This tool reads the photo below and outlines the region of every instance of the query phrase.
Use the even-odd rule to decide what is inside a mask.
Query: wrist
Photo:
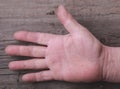
[[[104,56],[102,68],[103,70],[103,74],[102,72],[103,76],[103,81],[112,82],[120,82],[120,68],[119,70],[120,66],[120,48],[118,47],[114,47],[104,46]]]

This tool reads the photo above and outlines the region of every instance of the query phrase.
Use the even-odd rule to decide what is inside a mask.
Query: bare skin
[[[107,69],[104,62],[106,62],[107,56],[105,55],[108,55],[107,51],[109,47],[106,46],[99,42],[86,28],[81,25],[67,12],[63,6],[59,6],[58,10],[57,15],[60,21],[64,26],[69,33],[70,34],[64,35],[57,35],[44,33],[21,31],[15,33],[14,36],[15,39],[23,41],[46,45],[48,47],[38,46],[28,46],[12,45],[5,48],[6,53],[10,55],[25,56],[36,57],[33,59],[22,61],[16,61],[10,62],[9,67],[12,70],[16,70],[31,69],[35,70],[37,69],[42,70],[40,69],[45,69],[45,70],[35,73],[30,73],[23,75],[22,80],[24,81],[31,82],[35,82],[53,80],[57,80],[73,82],[90,82],[99,81],[105,79],[106,82],[108,80],[106,76],[107,72]],[[40,59],[40,57],[44,57],[46,59]]]

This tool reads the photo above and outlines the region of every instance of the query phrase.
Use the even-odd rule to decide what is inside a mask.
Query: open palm
[[[14,46],[9,46],[6,48],[6,52],[11,55],[29,56],[34,57],[36,59],[32,59],[23,61],[16,61],[12,62],[9,64],[9,68],[13,70],[30,69],[45,69],[45,70],[35,73],[24,74],[23,79],[25,81],[32,81],[30,82],[38,81],[57,80],[67,81],[72,82],[90,82],[97,81],[101,79],[102,79],[102,63],[104,56],[102,53],[104,45],[101,44],[86,28],[77,23],[77,21],[73,19],[73,17],[65,10],[63,6],[58,7],[58,14],[57,12],[58,17],[63,25],[70,33],[66,35],[58,35],[43,33],[32,32],[22,31],[15,33],[14,37],[18,40],[32,42],[40,44],[47,45],[46,47],[40,46],[18,46],[12,45]],[[44,57],[46,59],[40,59],[40,57]]]

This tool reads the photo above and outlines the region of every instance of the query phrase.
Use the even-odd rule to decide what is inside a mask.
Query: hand
[[[57,35],[44,33],[40,33],[32,32],[22,31],[15,33],[14,37],[18,40],[30,42],[34,42],[34,43],[46,45],[46,47],[40,46],[17,46],[13,45],[6,48],[6,52],[10,55],[25,56],[35,57],[35,59],[33,59],[22,61],[14,61],[9,64],[9,68],[12,70],[32,69],[34,70],[39,69],[39,70],[44,69],[46,69],[45,70],[35,73],[29,73],[22,76],[23,81],[33,82],[38,81],[58,80],[73,82],[89,82],[98,81],[102,79],[102,69],[103,69],[102,65],[104,58],[104,45],[101,44],[86,28],[81,25],[67,12],[63,6],[59,6],[57,14],[60,21],[64,26],[69,33],[70,34],[64,35]],[[40,59],[40,57],[44,57],[44,59]]]

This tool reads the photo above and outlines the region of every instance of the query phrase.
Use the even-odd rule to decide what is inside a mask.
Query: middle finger
[[[8,53],[10,55],[20,56],[24,56],[37,57],[45,57],[46,49],[46,47],[38,46],[18,46],[14,45],[12,46],[8,46],[6,49],[6,53]]]

